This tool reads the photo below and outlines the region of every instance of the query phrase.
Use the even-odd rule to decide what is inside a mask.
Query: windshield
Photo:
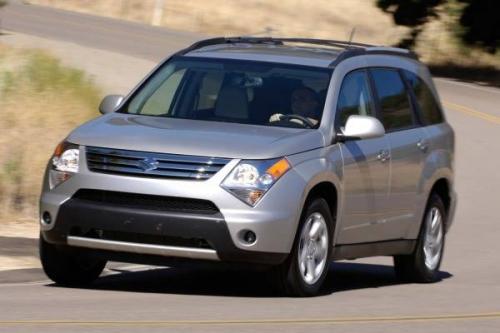
[[[261,125],[306,128],[315,128],[319,126],[331,73],[331,69],[225,59],[208,59],[188,57],[178,57],[171,60],[154,73],[132,97],[121,111],[126,113],[153,116]]]

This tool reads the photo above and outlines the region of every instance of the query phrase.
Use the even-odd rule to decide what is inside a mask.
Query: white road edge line
[[[0,288],[5,287],[27,286],[35,285],[39,285],[50,284],[54,282],[52,281],[47,279],[47,280],[36,281],[26,282],[14,282],[4,283],[0,283]]]

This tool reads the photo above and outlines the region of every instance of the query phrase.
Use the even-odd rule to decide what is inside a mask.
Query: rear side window
[[[415,74],[408,71],[404,71],[404,75],[412,89],[415,97],[417,101],[419,110],[423,121],[425,125],[430,125],[440,123],[444,121],[442,113],[440,108],[436,100],[434,95],[431,90],[424,81]]]
[[[362,115],[373,116],[374,114],[373,100],[370,91],[367,72],[364,70],[360,70],[352,72],[345,76],[339,95],[337,110],[337,128],[345,126],[347,119],[352,115]]]
[[[408,94],[406,90],[400,74],[397,70],[389,69],[377,68],[371,70],[372,75],[381,111],[381,121],[387,131],[392,131],[413,126],[413,117]]]

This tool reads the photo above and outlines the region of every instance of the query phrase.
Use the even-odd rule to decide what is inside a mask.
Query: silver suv
[[[57,283],[70,285],[90,283],[100,275],[107,260],[173,265],[188,260],[214,261],[266,265],[282,289],[288,295],[308,296],[317,294],[326,276],[330,261],[371,256],[394,256],[395,273],[404,280],[430,282],[438,279],[446,232],[451,225],[455,207],[453,183],[454,132],[444,118],[437,93],[428,70],[411,52],[401,49],[329,40],[237,37],[211,39],[198,42],[166,59],[126,97],[111,95],[103,100],[99,109],[104,115],[77,128],[56,148],[47,168],[40,203],[40,257],[46,274]]]

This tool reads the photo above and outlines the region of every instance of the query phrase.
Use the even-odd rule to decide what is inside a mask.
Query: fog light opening
[[[43,223],[48,224],[50,224],[52,222],[52,218],[50,213],[46,211],[42,213],[42,219]]]
[[[242,238],[244,242],[248,245],[254,244],[256,241],[257,236],[256,235],[253,231],[248,230],[244,230],[242,233]]]

